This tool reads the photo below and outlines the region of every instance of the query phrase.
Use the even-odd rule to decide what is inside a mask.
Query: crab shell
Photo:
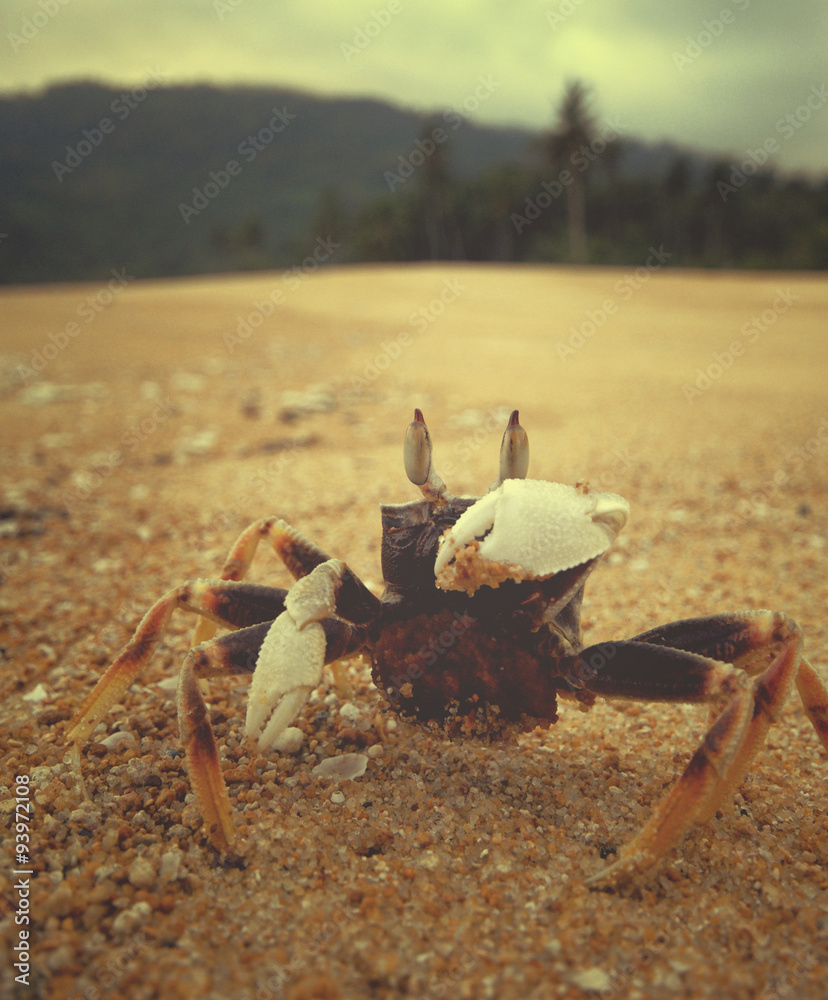
[[[590,492],[586,489],[542,480],[509,479],[468,508],[441,538],[435,563],[436,584],[442,589],[464,591],[471,595],[481,586],[497,587],[503,581],[542,580],[595,559],[608,549],[627,520],[630,504],[617,494]]]

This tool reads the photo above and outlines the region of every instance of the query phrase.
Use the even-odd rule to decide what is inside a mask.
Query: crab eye
[[[414,419],[407,428],[404,443],[404,463],[407,476],[413,484],[419,486],[425,498],[431,503],[440,502],[449,496],[445,484],[432,466],[432,447],[430,437],[422,412],[415,408]]]
[[[404,463],[407,476],[413,484],[421,487],[427,482],[431,464],[431,455],[432,449],[430,437],[420,409],[415,409],[414,421],[410,423],[407,429],[404,442]]]
[[[490,491],[496,489],[507,479],[525,479],[528,471],[529,457],[528,437],[524,429],[519,422],[519,410],[514,410],[511,414],[501,444],[499,470],[498,478],[490,485]]]

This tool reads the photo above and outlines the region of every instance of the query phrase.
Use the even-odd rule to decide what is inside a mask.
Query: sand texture
[[[268,513],[282,516],[381,592],[378,504],[417,498],[402,468],[402,438],[416,405],[426,414],[438,469],[455,493],[483,493],[496,475],[500,439],[510,410],[517,407],[531,444],[531,476],[621,493],[632,504],[630,522],[587,585],[583,617],[587,642],[624,638],[673,619],[751,608],[782,609],[803,624],[810,661],[828,677],[828,398],[828,282],[814,275],[669,272],[650,270],[413,266],[151,282],[113,276],[111,283],[0,290],[0,411],[3,426],[0,573],[2,896],[3,997],[330,1000],[385,998],[823,998],[828,967],[828,759],[794,694],[741,787],[710,823],[693,831],[657,868],[612,893],[583,885],[640,828],[691,757],[709,723],[701,706],[598,703],[588,714],[564,704],[558,724],[508,743],[455,742],[388,716],[362,659],[347,659],[336,685],[330,669],[295,724],[302,734],[286,751],[259,755],[242,736],[247,685],[234,678],[210,682],[209,704],[239,829],[238,860],[225,866],[205,839],[176,733],[175,678],[192,633],[193,619],[178,613],[154,658],[82,752],[87,802],[68,765],[63,737],[75,709],[156,598],[186,580],[217,575],[230,545],[247,523]],[[17,775],[25,780],[31,875],[12,877]],[[269,550],[252,565],[251,580],[287,586],[290,577]],[[345,754],[363,755],[364,773],[318,773],[317,764]],[[13,981],[21,929],[31,932],[29,987]]]

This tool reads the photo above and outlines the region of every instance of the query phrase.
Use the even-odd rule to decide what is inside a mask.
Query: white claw
[[[312,691],[322,680],[326,646],[325,632],[319,622],[334,613],[337,586],[345,566],[339,560],[329,560],[295,583],[286,596],[284,612],[274,621],[261,647],[251,683],[245,731],[248,738],[257,737],[260,751],[268,749],[282,732],[291,724]]]
[[[322,681],[326,642],[323,627],[314,621],[300,630],[287,610],[276,619],[267,634],[261,648],[251,683],[245,729],[248,738],[258,738],[259,749],[263,751],[269,748],[281,732],[291,724],[312,691]],[[265,722],[272,711],[273,713],[265,727]]]
[[[477,571],[482,570],[480,581],[496,586],[496,579],[541,579],[585,563],[606,551],[625,523],[630,505],[619,495],[607,493],[592,493],[567,485],[539,480],[508,480],[467,509],[441,540],[435,565],[437,584],[445,589],[470,589],[469,575],[455,572],[458,555],[473,562]]]

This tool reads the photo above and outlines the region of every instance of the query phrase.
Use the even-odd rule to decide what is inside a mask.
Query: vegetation
[[[609,122],[601,126],[590,107],[587,89],[577,80],[564,93],[554,130],[535,141],[536,158],[512,164],[501,164],[465,180],[449,173],[450,149],[440,148],[439,198],[428,170],[423,167],[417,185],[375,200],[355,215],[348,237],[358,257],[379,260],[414,260],[432,257],[620,265],[640,264],[654,246],[667,252],[671,267],[822,269],[828,267],[828,178],[816,184],[778,174],[751,161],[706,160],[674,149],[660,171],[622,169],[634,144]],[[427,235],[437,211],[451,237],[442,243],[453,252],[432,253]]]
[[[482,128],[454,113],[423,117],[368,100],[322,100],[304,94],[261,88],[162,87],[126,94],[91,83],[54,87],[41,94],[0,99],[0,282],[106,279],[116,267],[141,277],[289,267],[299,264],[323,239],[337,244],[327,263],[452,259],[632,265],[646,259],[651,247],[664,247],[672,267],[828,268],[828,180],[810,181],[782,175],[764,165],[727,158],[715,162],[675,146],[645,146],[593,111],[587,89],[577,81],[564,93],[553,129],[541,137],[526,130]]]

